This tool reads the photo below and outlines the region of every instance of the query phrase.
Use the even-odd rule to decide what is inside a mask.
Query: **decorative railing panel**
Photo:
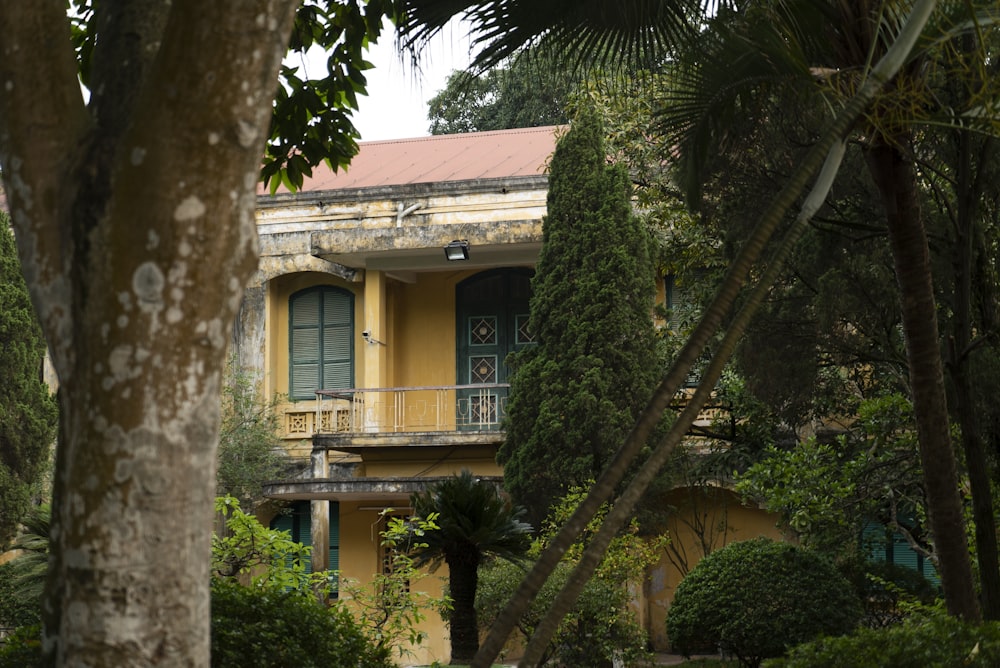
[[[307,418],[316,433],[372,433],[438,431],[498,431],[504,416],[509,384],[471,384],[463,385],[375,388],[357,388],[317,391],[317,405],[315,413]]]

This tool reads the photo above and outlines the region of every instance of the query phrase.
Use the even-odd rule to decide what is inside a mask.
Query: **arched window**
[[[292,399],[314,399],[316,389],[353,388],[354,328],[354,295],[347,290],[326,286],[319,286],[297,292],[291,296],[289,303],[289,394]]]

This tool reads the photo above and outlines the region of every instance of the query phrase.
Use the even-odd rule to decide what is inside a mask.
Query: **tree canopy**
[[[449,76],[445,87],[428,102],[429,131],[433,134],[447,134],[564,124],[568,121],[566,109],[570,92],[578,78],[566,69],[529,54],[520,54],[503,64],[480,74],[464,71],[455,71]]]
[[[547,215],[543,220],[543,245],[533,281],[529,325],[537,343],[513,356],[505,441],[497,456],[505,468],[505,484],[517,502],[528,508],[530,521],[537,526],[548,514],[551,504],[574,485],[582,485],[598,476],[633,423],[656,378],[655,352],[658,348],[651,316],[655,291],[650,237],[645,227],[631,212],[629,181],[623,168],[608,164],[601,123],[593,109],[583,108],[565,136],[560,139],[551,162]]]

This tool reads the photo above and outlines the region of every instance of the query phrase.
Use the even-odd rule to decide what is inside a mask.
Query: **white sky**
[[[360,132],[362,141],[428,136],[427,101],[444,88],[447,77],[453,70],[466,68],[470,59],[466,29],[460,24],[454,23],[444,28],[421,57],[421,71],[417,72],[410,64],[408,55],[401,59],[396,50],[390,25],[384,32],[378,43],[367,53],[367,59],[376,67],[366,72],[369,94],[359,99],[359,111],[354,114],[354,123]]]

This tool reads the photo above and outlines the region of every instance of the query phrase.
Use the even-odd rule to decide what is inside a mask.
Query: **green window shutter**
[[[305,289],[291,296],[289,307],[289,393],[293,399],[313,399],[317,389],[349,388],[353,386],[353,323],[353,295],[347,291],[326,286]]]
[[[339,536],[339,503],[332,500],[329,504],[330,509],[329,518],[329,570],[337,570],[340,568],[339,557],[339,547],[340,543]]]
[[[313,399],[315,390],[319,389],[320,377],[320,337],[321,293],[315,290],[307,290],[291,296],[289,307],[290,333],[290,372],[289,389],[291,397],[295,399]]]

